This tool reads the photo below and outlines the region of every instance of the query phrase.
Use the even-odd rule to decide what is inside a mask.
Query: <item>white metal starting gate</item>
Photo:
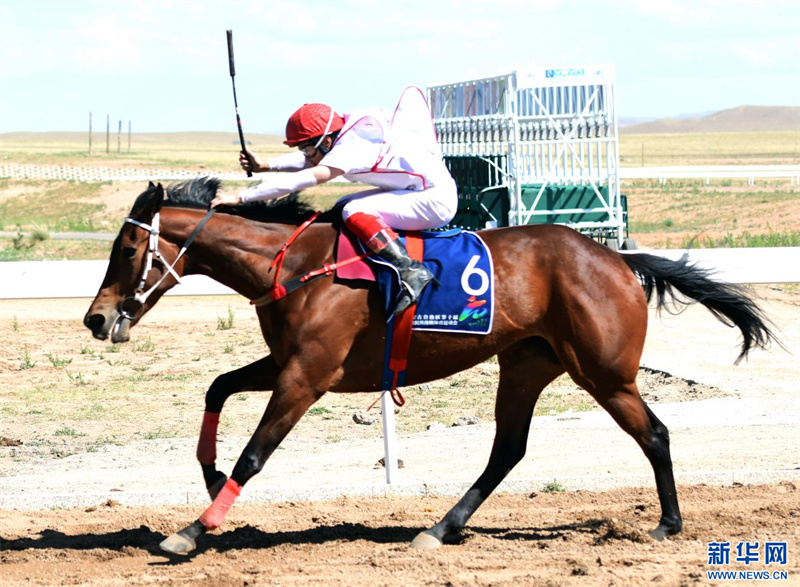
[[[560,223],[609,241],[610,245],[622,245],[626,221],[619,189],[617,119],[615,95],[615,74],[613,65],[588,65],[568,68],[542,68],[487,78],[428,87],[428,96],[437,135],[446,159],[477,157],[491,164],[493,186],[508,186],[510,202],[507,219],[498,219],[500,224]]]

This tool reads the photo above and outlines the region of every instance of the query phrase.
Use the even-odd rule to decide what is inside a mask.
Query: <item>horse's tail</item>
[[[623,260],[639,278],[643,286],[647,302],[651,300],[654,290],[657,295],[657,309],[669,309],[668,302],[673,308],[681,304],[692,303],[677,298],[673,290],[678,290],[684,296],[702,304],[718,319],[729,327],[737,326],[742,334],[742,350],[734,363],[738,364],[749,352],[754,347],[765,349],[772,340],[784,349],[783,345],[770,328],[771,324],[759,306],[746,294],[744,288],[738,285],[716,281],[710,278],[711,272],[689,263],[688,253],[677,261],[650,254],[635,253],[622,255]]]

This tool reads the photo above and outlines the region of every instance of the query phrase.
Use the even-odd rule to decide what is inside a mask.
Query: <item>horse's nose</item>
[[[96,338],[106,338],[106,336],[101,336],[101,332],[106,322],[106,317],[98,312],[94,314],[87,314],[84,319],[84,325],[91,330],[91,331]]]

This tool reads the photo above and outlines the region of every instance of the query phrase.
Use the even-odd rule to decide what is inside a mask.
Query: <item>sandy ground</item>
[[[161,539],[196,518],[206,501],[190,437],[152,438],[58,458],[24,458],[23,447],[0,446],[0,585],[152,585],[350,585],[367,581],[377,585],[666,585],[729,584],[707,579],[707,542],[725,541],[738,542],[788,541],[788,584],[798,584],[800,561],[800,390],[800,308],[797,297],[766,286],[758,290],[789,351],[755,351],[748,362],[732,367],[738,336],[698,308],[652,320],[642,365],[723,391],[697,401],[653,401],[653,410],[670,427],[674,463],[685,521],[684,534],[659,544],[645,536],[657,523],[659,512],[651,472],[638,447],[602,412],[568,412],[534,418],[527,456],[495,495],[477,512],[461,540],[429,555],[408,550],[407,543],[419,530],[436,522],[481,472],[489,452],[494,425],[488,421],[472,426],[399,434],[400,455],[405,464],[395,485],[385,485],[384,471],[373,464],[383,455],[379,434],[355,436],[343,442],[321,442],[322,430],[299,427],[258,477],[248,484],[221,531],[205,538],[194,557],[172,560],[156,550]],[[59,320],[74,320],[89,304],[85,301],[1,303],[0,315],[6,328],[12,315],[27,328],[55,329]],[[153,317],[165,337],[198,312],[203,300],[166,299]],[[229,432],[221,437],[220,466],[229,472],[247,437]],[[35,434],[12,428],[14,419],[0,414],[0,436],[26,441]],[[6,355],[0,363],[0,381],[9,386],[23,375]],[[773,571],[761,561],[748,566],[735,562],[723,569]],[[542,488],[554,479],[566,492],[547,493]],[[192,346],[188,338],[176,346]]]
[[[246,505],[233,510],[223,532],[208,537],[193,557],[174,559],[159,553],[154,545],[195,512],[188,507],[133,508],[112,504],[86,509],[0,514],[3,542],[0,554],[0,585],[209,585],[349,586],[366,584],[382,586],[537,586],[731,585],[723,581],[709,581],[705,572],[720,569],[774,571],[777,567],[763,562],[763,541],[788,541],[788,564],[780,567],[790,579],[776,584],[797,585],[800,536],[797,484],[785,483],[780,485],[736,487],[685,486],[679,491],[687,524],[682,534],[665,542],[652,542],[641,529],[656,525],[659,511],[650,489],[620,489],[602,493],[580,492],[498,495],[477,512],[462,539],[431,554],[409,550],[407,544],[420,529],[435,522],[453,504],[451,499],[431,497],[407,498],[338,499],[334,501]],[[730,566],[708,567],[708,542],[727,541],[733,544]],[[761,561],[748,566],[734,561],[737,543],[758,541],[762,546]]]

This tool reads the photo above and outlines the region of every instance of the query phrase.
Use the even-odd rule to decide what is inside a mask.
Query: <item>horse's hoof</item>
[[[207,488],[210,497],[212,502],[217,496],[227,481],[228,477],[222,473],[221,476],[217,481]]]
[[[676,519],[672,519],[668,518],[664,521],[663,517],[658,526],[653,530],[648,533],[650,537],[657,541],[662,541],[669,537],[680,533],[682,529],[682,521],[680,518]]]
[[[426,531],[423,531],[418,534],[410,544],[411,548],[422,551],[433,551],[438,549],[442,546],[442,542],[434,536]]]
[[[182,535],[179,533],[175,533],[160,543],[159,547],[164,551],[172,554],[185,555],[195,550],[196,546],[195,540]]]
[[[652,530],[648,533],[652,539],[660,542],[666,539],[669,534],[667,532],[662,526],[658,526],[658,527]]]

